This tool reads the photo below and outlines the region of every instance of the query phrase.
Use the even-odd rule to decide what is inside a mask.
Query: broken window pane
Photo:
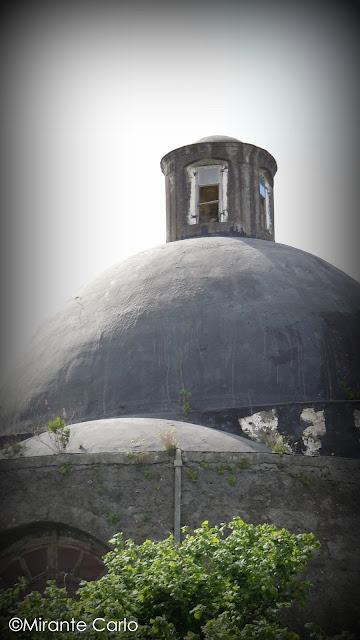
[[[199,223],[216,222],[219,220],[219,185],[199,186]]]
[[[220,166],[203,166],[198,168],[198,185],[211,185],[218,184],[220,180]]]
[[[205,203],[199,205],[199,223],[218,222],[219,218],[218,211],[218,202],[211,203]]]
[[[220,200],[219,199],[219,186],[220,185],[216,184],[214,185],[204,186],[200,186],[199,189],[199,202],[202,203],[216,201]]]

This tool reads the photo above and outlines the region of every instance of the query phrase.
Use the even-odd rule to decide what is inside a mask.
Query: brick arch
[[[0,554],[0,587],[6,587],[12,585],[23,575],[29,582],[28,591],[42,591],[49,579],[55,580],[58,586],[66,587],[70,593],[76,590],[81,580],[93,580],[99,578],[105,571],[102,556],[106,550],[105,545],[78,530],[51,523],[44,523],[25,529],[16,530],[8,533],[7,538],[12,540],[11,544],[5,546]]]

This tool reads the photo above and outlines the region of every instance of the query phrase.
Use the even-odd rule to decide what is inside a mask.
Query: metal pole
[[[174,462],[174,536],[176,544],[180,544],[181,540],[181,493],[182,469],[181,469],[183,465],[182,460],[181,449],[177,448],[175,457]]]

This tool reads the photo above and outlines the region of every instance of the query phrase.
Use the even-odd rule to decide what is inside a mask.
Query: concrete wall
[[[312,620],[336,630],[355,628],[360,616],[360,607],[358,602],[360,566],[358,551],[358,533],[360,528],[359,491],[360,463],[356,460],[254,453],[186,453],[182,454],[181,524],[195,527],[205,519],[217,524],[237,514],[252,523],[270,522],[296,532],[313,531],[321,541],[322,547],[309,572],[313,584],[311,603],[306,610],[294,613],[297,622]],[[139,542],[147,537],[160,539],[173,530],[174,514],[174,460],[164,452],[140,454],[66,454],[23,459],[3,460],[0,467],[2,493],[0,541],[3,548],[26,531],[27,527],[43,523],[60,523],[103,542],[119,529]]]

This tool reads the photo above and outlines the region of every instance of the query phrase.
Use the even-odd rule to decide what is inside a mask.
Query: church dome
[[[34,426],[44,426],[50,418],[63,414],[70,423],[125,416],[143,416],[204,422],[202,416],[221,413],[224,430],[229,412],[236,408],[252,414],[254,407],[271,407],[288,404],[345,401],[344,387],[354,389],[359,383],[360,284],[322,260],[303,251],[264,240],[236,237],[205,237],[172,242],[133,256],[104,273],[66,304],[65,308],[38,332],[21,367],[2,394],[2,433],[29,433]]]

